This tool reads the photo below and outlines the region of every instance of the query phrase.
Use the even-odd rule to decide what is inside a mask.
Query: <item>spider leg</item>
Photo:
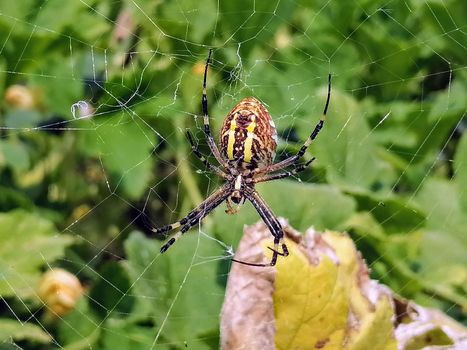
[[[193,152],[210,171],[214,172],[219,176],[227,180],[228,176],[228,175],[216,166],[211,164],[203,155],[199,150],[197,145],[195,145],[193,138],[189,130],[186,134],[189,141]]]
[[[209,121],[208,108],[208,102],[207,98],[206,85],[208,66],[209,66],[212,53],[212,49],[210,49],[209,52],[205,67],[203,81],[203,91],[201,104],[204,117],[204,132],[209,146],[211,151],[218,162],[226,169],[228,169],[228,165],[226,161],[222,156],[215,142],[211,133]]]
[[[233,215],[239,212],[239,205],[238,205],[235,207],[234,208],[228,197],[226,201],[227,209],[225,211],[227,214],[232,215]]]
[[[204,201],[194,209],[185,217],[178,222],[155,229],[151,230],[157,234],[164,234],[174,229],[181,227],[180,231],[173,235],[161,248],[161,253],[167,251],[170,246],[186,232],[192,227],[199,223],[201,220],[225,200],[231,193],[228,189],[227,185],[225,185],[212,194]]]
[[[257,264],[245,263],[243,264],[254,266],[274,266],[277,261],[277,257],[280,255],[285,257],[289,255],[288,250],[286,245],[283,241],[284,234],[283,229],[280,223],[266,203],[256,191],[252,191],[251,193],[245,193],[246,198],[253,204],[258,213],[269,229],[271,233],[274,237],[274,249],[270,248],[273,252],[272,259],[268,265],[264,264]],[[279,247],[280,245],[283,253],[279,252]],[[239,262],[237,259],[233,261]]]
[[[305,153],[307,149],[311,144],[313,140],[317,137],[324,124],[328,109],[330,100],[331,92],[331,73],[328,76],[328,86],[327,97],[323,113],[319,121],[310,135],[298,152],[294,155],[280,162],[261,168],[255,170],[256,173],[268,173],[277,171],[289,166],[297,162]]]
[[[253,179],[253,183],[257,183],[269,181],[276,180],[293,176],[306,169],[315,159],[315,157],[313,157],[313,158],[305,163],[298,166],[294,169],[291,171],[287,171],[279,173],[273,174],[267,174]]]

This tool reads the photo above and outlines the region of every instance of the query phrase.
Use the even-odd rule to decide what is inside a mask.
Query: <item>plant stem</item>
[[[177,134],[177,148],[176,155],[178,167],[177,171],[179,175],[180,180],[188,194],[189,197],[193,205],[197,205],[202,202],[203,198],[200,192],[195,179],[192,171],[188,165],[187,158],[189,154],[186,146],[187,142],[183,138],[183,133],[178,131],[184,129],[182,120],[177,118],[175,121],[175,127]]]

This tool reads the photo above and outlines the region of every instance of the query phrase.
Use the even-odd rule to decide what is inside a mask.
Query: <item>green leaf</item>
[[[0,185],[0,211],[7,211],[12,210],[17,208],[32,209],[34,206],[33,201],[27,195],[20,191],[18,191],[10,186],[6,187]]]
[[[358,212],[350,217],[343,225],[347,231],[348,230],[351,229],[362,237],[370,237],[379,241],[384,240],[385,238],[385,233],[382,227],[374,218],[370,213],[366,212]]]
[[[201,42],[206,35],[212,32],[212,27],[215,25],[217,17],[217,4],[212,0],[207,0],[200,2],[196,0],[187,0],[180,3],[172,2],[166,2],[160,5],[160,11],[162,15],[157,17],[159,24],[173,35],[188,36],[193,42]],[[165,20],[158,20],[163,17]]]
[[[59,343],[67,350],[83,350],[93,348],[99,338],[102,328],[98,327],[101,321],[96,318],[89,305],[89,299],[85,298],[81,298],[73,311],[69,314],[62,316],[62,322],[59,322],[57,329]]]
[[[387,22],[377,21],[369,21],[362,26],[356,35],[357,40],[365,42],[365,46],[361,51],[361,56],[369,66],[366,74],[364,78],[366,84],[372,87],[372,95],[378,96],[380,100],[390,101],[400,98],[400,93],[407,93],[418,90],[417,80],[421,82],[421,77],[414,76],[415,63],[412,58],[419,55],[421,49],[419,45],[414,45],[413,42],[407,39],[404,33],[396,33],[395,29],[387,25]],[[388,85],[388,71],[399,79],[393,79]],[[376,59],[378,64],[373,64]]]
[[[155,158],[151,156],[151,152],[155,143],[155,136],[152,130],[146,127],[136,119],[131,119],[126,114],[122,114],[114,118],[110,119],[98,126],[94,132],[88,132],[83,134],[80,140],[80,146],[83,152],[87,154],[101,159],[110,176],[109,182],[112,190],[121,188],[124,193],[132,199],[136,199],[140,197],[148,187],[151,176]]]
[[[204,334],[217,330],[218,326],[218,316],[223,298],[223,288],[217,281],[220,273],[216,260],[221,257],[222,251],[216,242],[200,238],[199,234],[187,233],[165,254],[161,255],[159,251],[162,243],[153,239],[148,239],[138,232],[132,232],[125,242],[125,249],[128,259],[125,264],[133,286],[131,293],[135,296],[136,304],[133,314],[140,318],[149,316],[153,321],[156,327],[152,336],[153,341],[156,333],[161,332],[157,344],[168,342],[180,343],[183,339],[194,341],[198,344],[198,339]],[[195,349],[209,349],[207,345],[199,343]],[[186,317],[188,311],[191,317]]]
[[[455,156],[454,161],[455,182],[456,182],[460,188],[465,190],[459,191],[457,193],[459,196],[461,205],[464,213],[467,213],[467,192],[465,189],[467,189],[467,133],[464,132],[462,137],[459,142]]]
[[[30,128],[36,126],[40,119],[40,115],[37,111],[31,110],[15,109],[8,112],[5,117],[5,125],[10,128],[19,128],[17,129],[26,128]]]
[[[79,75],[80,71],[72,65],[71,60],[65,60],[59,54],[50,55],[48,60],[42,61],[40,66],[35,69],[40,69],[46,77],[33,75],[30,79],[32,85],[39,89],[43,99],[43,103],[51,113],[62,116],[66,119],[72,119],[72,115],[70,110],[72,105],[82,98],[83,92],[83,84],[81,80],[75,79],[74,75]],[[50,76],[58,77],[55,79],[50,79]],[[59,128],[65,125],[58,125]]]
[[[35,295],[35,290],[37,282],[41,275],[41,267],[63,256],[65,247],[71,244],[73,240],[71,236],[64,234],[59,234],[51,222],[34,214],[28,213],[21,210],[17,210],[0,214],[0,296],[5,297],[16,296],[20,298],[31,297]]]
[[[241,48],[243,52],[251,52],[255,43],[269,42],[273,36],[278,26],[291,17],[296,6],[295,2],[278,2],[278,3],[266,1],[258,2],[251,0],[245,1],[223,1],[218,4],[220,5],[219,12],[225,14],[220,22],[224,40],[233,40],[237,43],[242,43]],[[260,29],[267,23],[267,30]],[[281,13],[280,17],[276,16],[276,13]]]
[[[106,324],[104,332],[102,336],[102,345],[101,349],[106,350],[121,349],[144,350],[149,349],[152,347],[155,336],[154,330],[150,328],[136,325],[128,324],[114,320],[110,320]],[[158,345],[156,349],[170,349],[170,346]]]
[[[133,299],[131,296],[123,294],[130,288],[130,285],[126,273],[123,269],[122,266],[114,262],[107,262],[99,271],[99,278],[93,286],[90,292],[90,300],[93,310],[103,318],[115,316],[115,314],[121,317],[121,315],[127,315],[131,310]]]
[[[451,236],[456,237],[467,245],[467,237],[465,234],[465,228],[467,224],[467,212],[462,208],[459,196],[463,189],[454,181],[449,181],[442,179],[430,178],[425,181],[424,185],[417,195],[415,200],[424,210],[427,214],[427,228],[433,230],[437,230],[445,233]]]
[[[427,136],[422,132],[426,129],[420,130],[421,122],[427,119],[422,117],[420,122],[415,123],[412,129],[409,122],[415,118],[420,117],[421,113],[419,103],[414,102],[398,101],[397,100],[386,103],[373,104],[368,108],[373,114],[371,121],[372,125],[379,125],[374,131],[375,135],[375,141],[392,149],[397,149],[401,148],[406,149],[415,150],[420,146],[419,137]],[[395,157],[401,158],[406,157],[410,159],[409,155],[397,153],[394,150],[390,153]],[[386,119],[382,122],[383,117],[387,115]],[[405,163],[402,169],[407,168]],[[412,161],[418,161],[417,158]]]
[[[34,324],[27,322],[23,323],[17,320],[12,319],[0,318],[0,343],[6,343],[14,341],[23,341],[25,340],[37,343],[47,343],[51,342],[52,338],[49,334],[40,327]]]
[[[8,1],[1,4],[0,9],[1,16],[0,17],[0,21],[18,21],[25,20],[31,13],[34,4],[35,4],[34,0],[23,0],[25,1],[12,2]]]
[[[326,177],[330,183],[338,186],[347,190],[372,190],[376,188],[389,188],[395,178],[395,174],[389,164],[379,158],[378,153],[382,151],[375,143],[375,137],[370,129],[359,104],[350,96],[335,89],[332,94],[329,115],[326,120],[325,126],[311,146],[312,153],[316,156],[316,165],[326,169]],[[311,129],[309,121],[306,127],[300,126],[302,138],[307,137]],[[322,102],[325,98],[325,89],[320,94]]]
[[[50,31],[59,33],[67,26],[72,24],[79,12],[89,10],[90,5],[80,2],[70,2],[67,6],[63,6],[63,2],[59,0],[50,0],[41,5],[41,10],[37,12],[37,16],[34,24],[42,28],[46,28]]]
[[[411,3],[420,23],[424,26],[417,36],[418,40],[424,41],[429,40],[430,44],[429,49],[435,54],[441,51],[445,52],[442,59],[453,63],[462,62],[463,57],[465,57],[465,50],[460,43],[462,43],[463,37],[458,28],[465,26],[467,24],[464,16],[465,4],[462,0],[450,0],[446,2],[435,0],[430,0],[421,2],[414,1]],[[445,37],[447,32],[449,35]]]
[[[467,266],[467,237],[464,232],[467,225],[467,212],[463,210],[459,196],[462,191],[455,181],[449,181],[431,178],[427,180],[415,199],[427,210],[427,231],[424,235],[420,245],[420,254],[419,261],[421,280],[428,287],[445,298],[467,308]]]
[[[353,213],[355,209],[355,203],[352,198],[341,193],[334,187],[323,185],[314,185],[285,180],[258,185],[258,191],[264,198],[277,217],[285,217],[295,228],[302,229],[312,226],[320,230],[337,228],[347,220]],[[237,215],[229,215],[219,208],[214,214],[214,224],[213,228],[217,235],[225,242],[230,245],[236,246],[242,234],[244,225],[251,224],[259,220],[259,215],[248,201]]]
[[[24,171],[28,169],[30,164],[30,160],[28,150],[22,142],[19,142],[16,138],[11,140],[0,140],[0,166],[4,162],[8,166],[12,168],[15,172],[19,172]]]
[[[379,224],[380,223],[384,228],[385,232],[389,234],[405,232],[410,232],[422,226],[426,222],[424,207],[412,202],[412,203],[398,196],[386,196],[364,191],[362,192],[352,192],[353,195],[358,204],[359,211],[369,211]]]

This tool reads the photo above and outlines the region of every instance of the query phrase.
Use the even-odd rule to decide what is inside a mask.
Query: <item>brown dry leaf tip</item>
[[[298,233],[300,240],[295,243],[300,243],[299,248],[309,260],[310,264],[314,265],[318,265],[323,257],[324,256],[328,257],[334,264],[339,265],[340,261],[335,251],[332,246],[327,243],[323,238],[322,233],[318,232],[312,227],[307,230],[303,236],[299,233]]]
[[[48,313],[53,317],[59,317],[68,313],[74,309],[79,299],[83,293],[83,288],[80,282],[76,276],[65,270],[60,268],[56,268],[46,272],[42,277],[39,284],[38,294],[43,303],[47,306]]]
[[[223,307],[222,306],[220,328],[222,349],[274,349],[274,311],[272,305],[272,299],[274,275],[274,267],[257,268],[236,263],[233,262],[229,276]],[[239,245],[235,258],[242,261],[253,263],[263,263],[265,259],[261,241],[271,235],[263,223],[258,223],[252,226],[245,227],[243,237]]]
[[[386,297],[391,304],[391,307],[394,311],[395,307],[395,304],[393,300],[393,294],[391,290],[386,286],[382,284],[375,280],[370,279],[370,270],[367,265],[360,252],[356,250],[356,257],[358,266],[357,283],[359,289],[363,296],[369,301],[368,305],[371,311],[374,311],[374,307],[382,297]],[[394,324],[396,321],[396,316],[392,316],[392,320]]]
[[[395,311],[395,326],[399,326],[399,324],[403,323],[407,323],[412,320],[417,318],[417,312],[409,301],[397,295],[393,295],[393,303]]]
[[[13,107],[24,109],[33,109],[35,106],[35,99],[34,95],[32,91],[29,87],[23,85],[15,84],[8,87],[5,92],[5,102],[9,105]]]
[[[396,327],[396,337],[398,341],[398,349],[404,350],[407,349],[423,349],[427,350],[431,349],[456,350],[463,350],[467,349],[467,329],[463,326],[440,311],[435,309],[426,308],[404,299],[395,295],[394,300],[398,314],[398,320],[403,321]]]

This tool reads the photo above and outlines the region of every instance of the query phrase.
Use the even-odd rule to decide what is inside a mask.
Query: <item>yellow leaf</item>
[[[391,320],[393,313],[389,299],[385,293],[377,295],[375,305],[369,300],[362,289],[372,283],[367,276],[366,269],[349,237],[343,234],[328,232],[322,235],[314,234],[312,249],[306,249],[292,241],[287,241],[290,253],[288,257],[279,261],[276,268],[275,290],[273,296],[276,326],[275,344],[277,349],[353,349],[367,349],[382,350],[397,349]]]
[[[452,345],[459,349],[467,349],[467,329],[437,310],[427,309],[397,296],[387,287],[369,278],[368,268],[348,235],[335,232],[317,233],[311,228],[304,235],[291,228],[285,220],[280,219],[286,236],[286,242],[290,255],[278,259],[276,266],[267,266],[272,254],[268,247],[274,244],[268,228],[262,223],[247,227],[235,255],[236,260],[246,264],[234,263],[229,274],[225,298],[221,314],[221,350],[247,349],[252,350],[308,350],[312,349],[345,350],[391,350],[396,349],[413,350],[427,344]],[[248,264],[265,264],[266,268],[248,265]]]

